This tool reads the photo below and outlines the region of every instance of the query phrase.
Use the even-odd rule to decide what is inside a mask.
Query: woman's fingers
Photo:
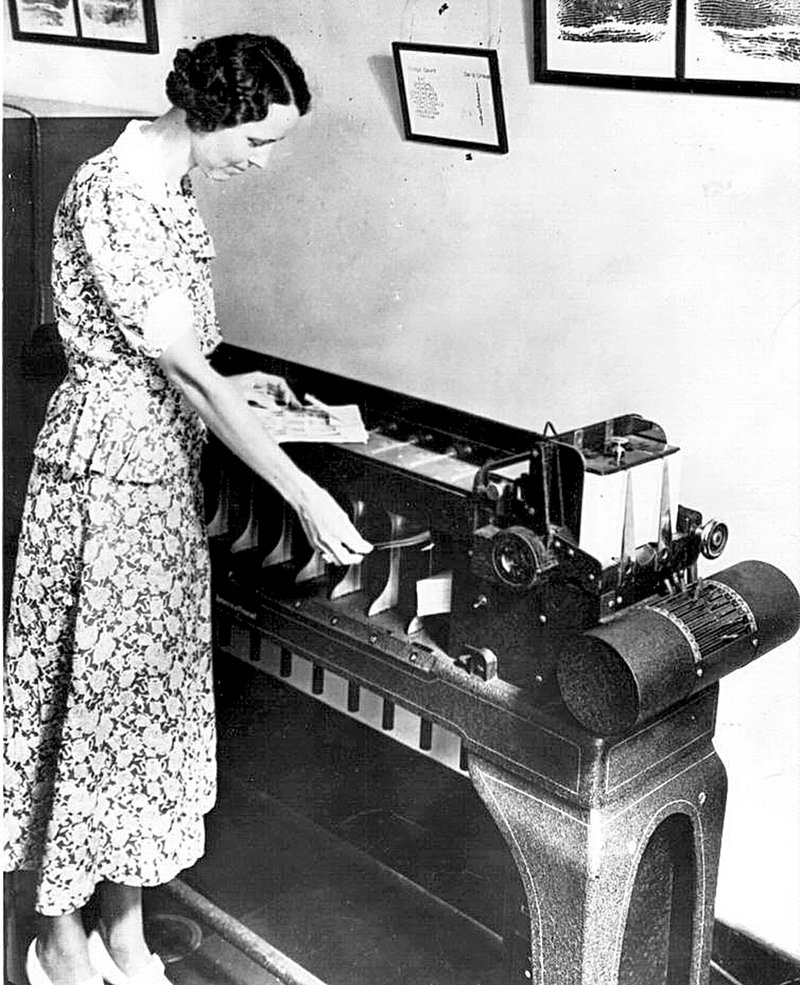
[[[354,553],[348,550],[343,545],[336,549],[321,552],[322,559],[326,563],[341,566],[348,566],[361,563],[365,555],[360,553]]]
[[[359,563],[365,554],[372,550],[372,545],[360,535],[344,511],[326,491],[318,487],[301,517],[305,532],[310,544],[319,551],[327,562],[345,565]]]
[[[277,403],[299,408],[302,404],[283,377],[256,370],[245,373],[232,375],[228,378],[246,401],[257,405],[268,406]]]
[[[372,545],[366,541],[354,530],[352,535],[346,535],[342,536],[325,532],[318,530],[316,542],[311,541],[326,562],[344,565],[358,564],[363,560],[364,556],[372,550]]]
[[[281,403],[294,407],[302,406],[300,401],[283,377],[258,371],[252,375],[258,378],[253,381],[253,388],[256,392],[261,391],[276,399]]]

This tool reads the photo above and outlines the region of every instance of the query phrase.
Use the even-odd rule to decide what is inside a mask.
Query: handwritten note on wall
[[[505,135],[502,122],[502,110],[499,104],[499,78],[497,74],[495,52],[471,49],[448,49],[420,46],[396,45],[396,56],[407,118],[407,135],[412,138],[451,142],[504,151]]]

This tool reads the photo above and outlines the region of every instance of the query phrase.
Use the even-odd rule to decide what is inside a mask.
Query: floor
[[[455,911],[449,914],[421,889],[357,852],[342,846],[273,803],[253,801],[250,808],[237,812],[235,829],[218,816],[210,834],[227,855],[240,858],[236,866],[221,862],[198,867],[188,878],[196,888],[329,985],[407,985],[414,982],[441,985],[502,985],[492,972],[501,955],[496,937]],[[275,981],[211,932],[191,959],[170,965],[170,976],[176,985],[271,985]],[[159,916],[165,913],[185,915],[185,911],[163,892],[149,900],[149,924],[161,932],[169,931],[169,925],[159,927]]]
[[[498,970],[499,948],[495,938],[453,911],[450,921],[426,894],[331,842],[321,831],[312,845],[314,831],[266,801],[237,812],[235,829],[220,814],[211,824],[211,833],[226,856],[200,865],[189,877],[191,882],[250,928],[330,985],[503,985]],[[174,985],[278,985],[276,980],[211,931],[206,931],[199,949],[167,967]],[[774,959],[754,964],[741,959],[733,971],[721,968],[718,953],[711,971],[710,985],[799,985],[800,969]],[[168,957],[170,936],[181,952],[181,926],[171,928],[169,919],[188,915],[167,893],[151,893],[148,922],[153,940]]]

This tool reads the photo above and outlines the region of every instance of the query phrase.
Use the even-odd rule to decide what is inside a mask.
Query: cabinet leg
[[[532,982],[536,985],[707,985],[712,938],[714,902],[726,792],[725,770],[715,753],[707,747],[702,755],[675,765],[669,774],[630,782],[623,794],[599,807],[581,807],[559,798],[478,757],[470,756],[469,766],[472,782],[507,842],[522,879],[530,922],[530,956],[524,967],[511,968],[510,982]]]

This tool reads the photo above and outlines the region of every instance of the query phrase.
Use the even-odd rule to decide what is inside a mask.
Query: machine
[[[329,405],[358,404],[369,440],[347,444],[286,444],[289,453],[340,501],[375,548],[359,568],[328,566],[305,542],[298,522],[273,491],[215,442],[210,445],[205,466],[219,650],[243,660],[470,781],[508,846],[520,879],[520,906],[507,908],[502,920],[503,982],[543,985],[702,985],[708,981],[714,899],[726,795],[726,774],[713,746],[719,679],[791,638],[800,623],[800,598],[788,578],[770,564],[749,560],[700,578],[698,560],[719,558],[727,542],[726,526],[678,503],[680,454],[656,423],[632,414],[559,434],[548,424],[542,433],[516,428],[323,372],[228,347],[217,358],[222,373],[260,367],[286,376],[292,387]]]

